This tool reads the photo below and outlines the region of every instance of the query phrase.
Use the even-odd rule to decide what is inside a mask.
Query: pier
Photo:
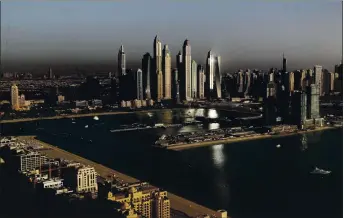
[[[89,165],[94,167],[99,176],[103,178],[107,178],[114,175],[125,182],[130,183],[138,182],[139,180],[104,166],[100,164],[71,153],[57,147],[38,140],[33,136],[19,136],[18,140],[32,141],[36,144],[42,145],[46,150],[40,151],[45,155],[50,158],[61,158],[74,161],[79,162],[85,165]],[[168,193],[168,197],[171,203],[171,209],[182,212],[186,214],[191,217],[195,217],[207,214],[211,215],[216,214],[216,211],[205,207],[169,192]]]

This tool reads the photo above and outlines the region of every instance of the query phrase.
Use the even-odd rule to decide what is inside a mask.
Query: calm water
[[[214,209],[226,209],[233,218],[259,217],[303,217],[342,217],[342,159],[343,135],[340,129],[281,138],[205,147],[176,152],[151,148],[151,144],[162,134],[171,134],[179,132],[198,130],[197,126],[189,126],[164,130],[160,129],[112,133],[108,130],[117,128],[121,125],[137,122],[146,123],[158,122],[169,123],[177,123],[192,120],[194,115],[211,117],[226,116],[238,116],[230,112],[210,110],[182,110],[124,115],[100,116],[100,120],[96,121],[91,117],[72,119],[50,120],[29,123],[7,124],[2,126],[2,134],[36,134],[43,140],[67,150],[93,160],[142,180],[146,180],[158,186]],[[332,174],[325,176],[310,174],[314,166],[332,171]],[[203,128],[218,128],[219,124],[209,124]],[[278,143],[281,147],[277,148]]]

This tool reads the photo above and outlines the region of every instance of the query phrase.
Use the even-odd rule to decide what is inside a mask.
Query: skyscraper
[[[214,62],[215,62],[214,57],[212,53],[212,51],[209,51],[207,56],[206,67],[206,74],[205,89],[205,93],[207,98],[211,98],[213,97],[214,87],[214,79],[215,75]]]
[[[164,82],[163,81],[162,62],[162,46],[161,42],[158,37],[157,35],[154,40],[154,50],[153,54],[154,66],[154,70],[155,74],[153,78],[154,84],[153,83],[154,96],[158,102],[159,101],[162,99],[163,99],[163,87]]]
[[[183,78],[180,78],[181,84],[180,90],[182,95],[181,96],[182,99],[185,100],[189,101],[192,100],[192,96],[191,77],[191,60],[192,62],[191,55],[191,46],[189,42],[190,41],[186,39],[184,42],[183,47],[183,64],[182,62],[183,68]]]
[[[136,73],[136,84],[137,98],[138,100],[142,100],[144,99],[143,90],[143,73],[141,69],[138,69]]]
[[[220,69],[221,63],[221,57],[219,56],[217,56],[215,60],[216,61],[215,64],[215,80],[216,96],[214,97],[219,98],[223,97],[220,95],[222,94],[221,89],[221,67]]]
[[[310,119],[316,119],[320,117],[319,112],[319,88],[316,84],[312,84],[308,87],[307,92],[307,118]]]
[[[289,75],[289,92],[293,92],[294,90],[294,72],[290,72]]]
[[[244,91],[245,96],[249,95],[250,90],[251,86],[251,71],[248,69],[247,69],[244,76],[245,80],[244,78],[245,88],[245,93]]]
[[[284,52],[283,55],[283,70],[282,68],[283,72],[283,73],[287,72],[287,60],[284,55]]]
[[[49,77],[49,79],[53,79],[54,77],[53,73],[52,68],[49,68],[49,73],[48,71]]]
[[[165,45],[163,51],[163,66],[164,74],[163,72],[164,84],[164,99],[171,99],[171,83],[172,79],[171,74],[171,55],[167,45]]]
[[[192,94],[192,98],[194,98],[194,99],[198,97],[197,90],[198,92],[197,87],[197,62],[194,60],[192,60],[191,69],[192,67],[191,71],[191,75],[192,79],[191,77]]]
[[[198,98],[200,99],[204,99],[205,95],[204,97],[204,87],[205,79],[205,75],[203,67],[204,66],[198,65],[198,78],[197,76],[198,82]]]
[[[18,86],[17,88],[16,84],[13,84],[11,87],[11,106],[13,110],[18,110],[20,106],[19,105],[19,95]]]
[[[143,56],[142,60],[142,64],[143,80],[143,86],[145,94],[145,98],[147,99],[151,99],[151,85],[150,87],[151,81],[151,77],[150,79],[151,71],[151,67],[152,59],[149,53],[147,53]]]
[[[320,88],[320,93],[318,94],[322,95],[323,90],[322,89],[323,77],[322,68],[323,70],[322,66],[316,65],[314,67],[314,82],[312,82]]]
[[[206,67],[206,83],[205,88],[206,96],[209,98],[221,98],[221,75],[220,70],[221,58],[222,57],[213,55],[212,51],[209,51],[207,56]]]
[[[304,124],[307,119],[307,96],[305,92],[301,91],[294,91],[292,97],[292,120],[294,124],[301,126]]]
[[[180,103],[179,88],[178,70],[176,67],[173,71],[172,84],[172,88],[173,98],[178,105]]]
[[[118,68],[116,76],[117,77],[124,75],[126,75],[126,58],[123,45],[122,44],[118,53]]]

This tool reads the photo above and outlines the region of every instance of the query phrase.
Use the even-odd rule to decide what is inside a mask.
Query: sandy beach
[[[126,182],[135,182],[140,181],[134,178],[104,166],[100,164],[71,153],[57,147],[35,139],[35,136],[21,136],[17,138],[20,140],[30,141],[31,140],[38,144],[41,144],[44,148],[48,148],[49,150],[40,151],[48,157],[53,158],[62,158],[79,162],[83,164],[93,166],[99,175],[104,178],[108,178],[109,176],[116,175],[120,179]],[[192,217],[196,217],[205,214],[213,214],[216,212],[213,210],[205,207],[193,202],[169,192],[168,191],[168,196],[171,202],[171,208],[182,212]]]
[[[340,127],[319,127],[313,130],[303,131],[301,131],[291,133],[287,133],[275,135],[265,135],[251,136],[239,138],[230,138],[222,140],[218,140],[202,142],[186,144],[181,144],[171,145],[166,149],[178,151],[182,150],[195,148],[197,147],[201,147],[219,144],[227,144],[231,143],[248,141],[264,139],[269,138],[274,138],[285,137],[300,134],[308,133],[313,132],[322,131],[330,129],[338,128]]]

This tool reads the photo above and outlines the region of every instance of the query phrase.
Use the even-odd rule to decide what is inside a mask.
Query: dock
[[[100,164],[84,158],[82,157],[66,151],[57,147],[41,141],[35,138],[35,136],[19,136],[17,140],[33,141],[34,143],[42,145],[46,150],[40,152],[50,158],[61,158],[74,161],[79,162],[85,165],[88,165],[94,167],[99,176],[104,177],[102,178],[107,178],[114,175],[125,182],[130,183],[138,182],[139,180],[104,166]],[[184,198],[178,196],[168,191],[168,197],[171,203],[171,208],[175,210],[180,211],[186,214],[191,217],[195,217],[200,216],[206,214],[212,215],[216,213],[216,211],[205,207],[194,202],[188,200]]]

